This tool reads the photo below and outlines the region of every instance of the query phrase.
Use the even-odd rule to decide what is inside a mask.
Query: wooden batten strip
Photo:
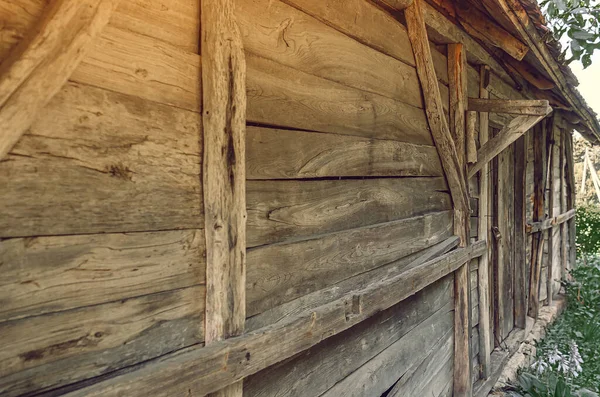
[[[58,0],[53,2],[46,14],[21,43],[17,45],[0,67],[0,125],[4,126],[0,139],[0,161],[7,154],[31,125],[37,114],[64,85],[89,49],[89,45],[107,24],[119,0]]]
[[[566,222],[575,217],[575,209],[571,209],[571,210],[540,222],[529,223],[526,227],[526,231],[529,233],[536,233],[542,231],[548,230],[554,226],[560,225]]]
[[[483,145],[481,147],[478,152],[478,161],[469,168],[468,176],[471,177],[477,173],[481,168],[514,142],[521,136],[546,116],[519,116],[512,120],[493,138]],[[550,113],[551,108],[549,108],[548,113]]]
[[[490,374],[491,340],[490,315],[489,258],[490,252],[486,252],[479,260],[478,276],[479,320],[479,349],[480,373],[481,378],[486,379]],[[489,164],[484,164],[479,175],[480,190],[479,197],[479,213],[478,222],[479,240],[488,241],[489,224],[488,223],[490,212],[489,204],[490,195]],[[485,65],[480,67],[480,85],[479,94],[481,98],[489,98],[489,93],[487,88],[489,81],[490,67]],[[480,136],[480,144],[483,145],[489,140],[489,113],[482,112],[480,115],[480,122],[479,126]]]
[[[505,113],[510,114],[540,116],[546,116],[551,111],[548,100],[516,100],[494,99],[468,98],[468,110],[480,112]]]
[[[460,216],[466,219],[469,207],[464,177],[455,145],[445,118],[441,96],[434,67],[423,14],[423,0],[415,0],[405,11],[408,33],[412,46],[417,67],[417,71],[423,92],[427,119],[444,171],[451,193],[455,212],[463,212]],[[463,234],[461,244],[465,245],[468,237]]]
[[[241,38],[234,16],[234,5],[232,0],[203,0],[201,6],[201,39],[202,67],[204,151],[203,174],[206,244],[207,279],[205,339],[208,346],[226,338],[239,335],[243,332],[245,323],[246,278],[245,263],[246,238],[245,143],[246,107],[246,67]],[[225,384],[214,396],[242,397],[242,382]]]
[[[453,272],[465,263],[485,253],[487,249],[486,242],[479,241],[466,248],[460,248],[417,266],[409,266],[410,270],[348,293],[339,299],[246,334],[212,343],[204,347],[195,347],[150,363],[133,372],[114,377],[66,395],[70,397],[113,397],[125,395],[133,397],[150,395],[159,396],[211,393],[309,348],[319,343],[324,339],[339,333],[394,305]],[[361,310],[352,310],[356,305],[352,302],[360,302]]]

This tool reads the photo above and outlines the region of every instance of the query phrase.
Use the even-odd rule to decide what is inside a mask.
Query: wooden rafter
[[[245,146],[246,102],[246,67],[241,37],[235,20],[233,0],[203,0],[201,4],[201,38],[203,105],[202,113],[204,142],[203,181],[206,245],[206,296],[205,339],[207,345],[231,337],[240,335],[244,329],[246,313],[245,272],[246,231]],[[228,397],[241,397],[243,382],[237,382],[229,385],[211,396]]]
[[[468,110],[472,111],[494,113],[502,113],[522,115],[545,116],[550,113],[552,109],[547,100],[515,100],[493,99],[469,98],[468,105]]]
[[[180,395],[210,393],[253,374],[322,342],[324,338],[337,334],[394,305],[453,272],[460,266],[474,258],[481,256],[487,249],[486,243],[479,241],[468,247],[456,249],[443,255],[435,254],[433,259],[427,254],[425,260],[418,258],[408,266],[410,270],[370,284],[366,287],[353,291],[333,301],[289,317],[277,323],[254,330],[241,336],[212,343],[204,347],[196,347],[160,359],[146,365],[135,371],[122,374],[66,395],[70,397],[115,397],[119,396],[142,397],[149,395]],[[456,247],[457,239],[451,238],[439,244],[448,249]]]
[[[385,7],[389,8],[395,11],[401,11],[403,10],[412,4],[413,0],[376,0],[380,3]]]
[[[468,176],[471,177],[481,170],[483,166],[490,161],[546,116],[550,112],[551,108],[546,115],[541,116],[530,116],[526,115],[517,117],[509,122],[497,135],[482,146],[481,147],[478,152],[478,161],[469,168]]]
[[[2,128],[0,135],[0,160],[4,158],[34,121],[37,114],[64,85],[85,55],[90,43],[102,30],[107,23],[119,0],[55,0],[49,7],[42,19],[14,49],[0,66],[0,124]]]

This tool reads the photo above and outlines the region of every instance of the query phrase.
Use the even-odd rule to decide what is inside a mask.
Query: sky
[[[579,81],[579,86],[577,87],[585,99],[588,104],[596,113],[600,115],[600,53],[596,51],[592,57],[592,65],[584,70],[580,62],[572,62],[570,66]]]

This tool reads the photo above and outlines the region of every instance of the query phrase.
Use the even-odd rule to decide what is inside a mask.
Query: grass
[[[536,361],[532,367],[521,370],[517,384],[510,388],[510,395],[527,397],[547,397],[596,396],[600,393],[600,255],[594,255],[578,260],[578,267],[571,272],[571,281],[563,281],[567,299],[567,308],[556,322],[550,326],[544,339],[538,342]]]

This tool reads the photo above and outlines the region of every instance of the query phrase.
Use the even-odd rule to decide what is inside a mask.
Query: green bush
[[[593,206],[579,206],[576,210],[576,240],[577,254],[578,258],[583,258],[590,255],[595,255],[600,253],[600,208]]]

